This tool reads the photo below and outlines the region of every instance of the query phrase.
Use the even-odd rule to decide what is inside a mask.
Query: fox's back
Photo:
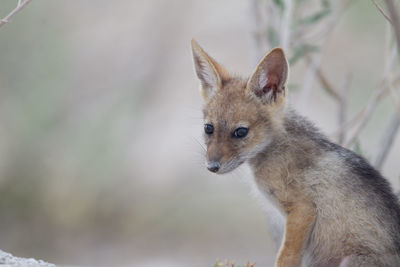
[[[400,265],[400,210],[397,197],[393,193],[388,181],[364,159],[351,151],[331,142],[316,130],[313,125],[303,118],[291,112],[286,119],[286,129],[292,137],[291,142],[301,147],[307,139],[313,144],[315,150],[312,154],[318,155],[304,171],[300,178],[304,180],[307,190],[316,206],[317,214],[306,252],[309,259],[313,259],[317,266],[324,266],[327,260],[339,259],[347,255],[358,254],[369,254],[386,255],[386,260],[393,260],[395,264],[390,264],[386,266],[393,266]],[[310,157],[310,153],[302,156]]]

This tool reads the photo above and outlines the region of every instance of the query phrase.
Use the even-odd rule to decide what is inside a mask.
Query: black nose
[[[220,167],[220,163],[218,162],[209,162],[207,165],[207,169],[210,171],[215,173],[218,172],[218,171]]]

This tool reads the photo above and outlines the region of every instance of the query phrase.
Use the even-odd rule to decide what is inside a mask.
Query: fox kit
[[[201,83],[201,95],[204,100],[204,136],[207,147],[206,162],[209,171],[219,174],[230,172],[243,163],[248,162],[254,174],[256,184],[264,195],[273,201],[286,217],[285,234],[274,266],[341,266],[400,266],[400,209],[398,201],[387,181],[361,157],[351,151],[331,142],[309,122],[287,107],[287,93],[288,64],[283,50],[279,48],[273,49],[263,57],[248,80],[230,75],[220,64],[204,52],[196,42],[192,40],[192,49],[196,74]]]

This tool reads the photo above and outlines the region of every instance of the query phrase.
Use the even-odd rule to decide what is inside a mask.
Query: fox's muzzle
[[[220,168],[220,163],[218,161],[215,161],[211,162],[207,162],[207,169],[212,172],[217,173]]]

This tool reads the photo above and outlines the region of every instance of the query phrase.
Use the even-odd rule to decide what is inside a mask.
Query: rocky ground
[[[10,254],[0,250],[0,267],[56,267],[56,265],[45,262],[41,260],[37,260],[32,258],[24,258],[14,257],[14,256]]]

